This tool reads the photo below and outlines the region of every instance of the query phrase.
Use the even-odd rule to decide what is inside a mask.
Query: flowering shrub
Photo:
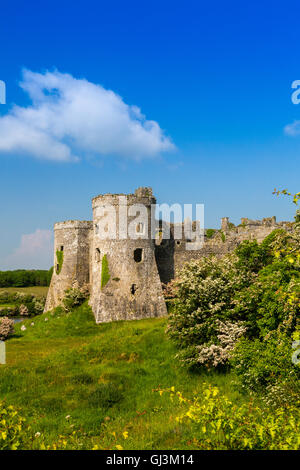
[[[236,267],[237,259],[234,255],[222,259],[212,258],[204,258],[190,263],[185,266],[175,284],[177,297],[174,299],[167,329],[168,335],[177,342],[180,348],[178,356],[182,361],[190,365],[195,364],[202,364],[207,366],[224,364],[227,360],[229,351],[244,331],[244,326],[242,330],[238,317],[230,314],[233,304],[235,292],[250,284],[255,275],[247,270],[241,271]]]
[[[169,287],[173,297],[167,332],[172,339],[176,341],[179,347],[178,358],[186,364],[196,366],[217,367],[226,364],[237,340],[243,335],[250,338],[263,340],[269,332],[279,330],[290,337],[299,324],[300,310],[300,267],[297,259],[298,255],[295,251],[293,259],[289,250],[277,257],[275,249],[276,244],[282,237],[282,230],[274,230],[260,245],[255,241],[245,241],[236,249],[235,253],[222,259],[212,258],[204,258],[185,265],[176,281]]]
[[[28,308],[26,305],[22,304],[19,307],[19,314],[22,316],[28,316],[29,313]]]
[[[2,304],[12,304],[12,307],[3,309],[1,309],[1,314],[12,316],[20,315],[25,316],[29,316],[38,315],[43,312],[46,299],[43,297],[36,297],[32,294],[28,294],[21,292],[10,292],[4,291],[0,293],[0,309]]]
[[[63,300],[63,305],[66,311],[70,311],[74,308],[81,305],[89,296],[89,291],[88,286],[78,287],[78,284],[73,284],[75,285],[71,288],[65,291],[65,296]]]
[[[4,401],[0,401],[0,450],[16,450],[20,448],[24,440],[25,434],[25,429],[24,427],[25,419],[20,416],[18,411],[12,406],[7,406]]]
[[[295,328],[300,311],[300,278],[299,271],[284,259],[280,261],[276,260],[271,264],[260,270],[253,283],[249,286],[236,293],[233,301],[234,305],[233,311],[233,315],[246,321],[249,336],[254,337],[264,337],[269,331],[274,330],[280,326],[285,326],[291,333]]]
[[[231,353],[236,345],[238,339],[245,333],[246,329],[242,322],[237,323],[223,322],[216,320],[216,331],[218,332],[217,337],[219,341],[219,344],[212,344],[208,346],[195,346],[198,351],[198,355],[193,358],[189,363],[205,364],[208,368],[209,366],[216,367],[225,365],[227,363]],[[187,364],[189,361],[187,358]]]
[[[286,450],[291,449],[300,450],[300,409],[295,407],[279,408],[271,412],[256,406],[251,402],[240,405],[234,405],[226,396],[222,395],[217,387],[204,385],[202,394],[190,400],[186,399],[180,392],[176,392],[173,386],[169,391],[172,400],[176,400],[184,410],[176,419],[179,423],[190,425],[194,434],[193,445],[203,450]]]
[[[241,269],[246,269],[256,273],[261,269],[272,261],[273,257],[271,245],[276,235],[277,230],[275,230],[260,244],[255,240],[246,240],[242,243],[236,248],[235,252],[237,256],[237,266]]]
[[[47,300],[43,297],[44,298],[38,298],[34,297],[32,302],[33,304],[33,311],[35,315],[38,315],[43,313],[45,305],[45,300]]]
[[[12,320],[7,317],[3,317],[1,318],[0,319],[0,340],[3,341],[4,341],[10,336],[14,333],[14,324],[13,320]]]

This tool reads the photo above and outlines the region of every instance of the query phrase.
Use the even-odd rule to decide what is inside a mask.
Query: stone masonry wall
[[[252,240],[256,239],[260,244],[273,230],[283,228],[286,230],[291,230],[293,225],[289,222],[281,222],[277,223],[275,217],[267,218],[260,221],[242,218],[239,227],[229,222],[229,217],[224,217],[221,222],[221,230],[215,230],[211,237],[207,236],[208,230],[205,230],[204,243],[202,248],[198,250],[187,250],[186,248],[189,241],[185,238],[178,240],[174,240],[174,227],[171,223],[171,236],[170,240],[161,240],[158,244],[156,241],[156,259],[161,280],[165,284],[175,277],[181,269],[184,263],[207,256],[214,255],[220,257],[231,252],[244,240]]]

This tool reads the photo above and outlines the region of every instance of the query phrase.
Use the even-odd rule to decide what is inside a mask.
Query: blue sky
[[[159,203],[205,203],[206,227],[219,227],[221,217],[228,216],[237,224],[241,217],[258,218],[276,215],[279,220],[292,219],[295,209],[289,200],[271,195],[274,187],[299,191],[299,165],[300,135],[285,132],[284,127],[300,119],[300,107],[291,102],[292,82],[300,78],[299,37],[299,4],[295,2],[253,1],[150,1],[67,1],[21,2],[12,1],[1,6],[0,35],[1,52],[0,79],[5,81],[7,89],[7,105],[0,105],[1,224],[0,269],[23,267],[48,267],[52,264],[50,232],[55,221],[91,218],[91,197],[104,192],[132,192],[137,186],[152,186]],[[86,90],[92,93],[90,103],[101,107],[103,102],[93,87],[100,84],[105,104],[109,98],[108,90],[112,90],[114,98],[119,96],[118,109],[128,112],[126,124],[118,126],[114,117],[110,129],[103,131],[92,110],[82,104],[88,118],[76,115],[71,134],[59,135],[62,116],[50,124],[51,139],[55,131],[55,141],[37,149],[35,134],[25,131],[20,145],[20,125],[33,126],[27,111],[37,105],[39,126],[53,100],[58,114],[65,104],[45,95],[42,102],[31,104],[38,94],[33,87],[40,80],[45,80],[47,71],[61,83],[67,73],[71,78],[65,87],[85,79]],[[136,135],[126,145],[127,131],[133,123],[139,123],[140,140]],[[71,157],[56,158],[55,146],[62,143],[66,152],[71,147]],[[14,104],[19,106],[22,114],[10,121]],[[95,119],[93,130],[84,127]],[[135,115],[136,106],[146,118]],[[24,78],[23,69],[33,72]],[[71,115],[64,124],[69,130]],[[19,86],[21,81],[25,82],[26,91]]]

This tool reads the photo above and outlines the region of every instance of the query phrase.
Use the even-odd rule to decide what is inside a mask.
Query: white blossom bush
[[[29,314],[28,307],[26,305],[22,304],[19,307],[19,314],[22,316],[28,316]]]
[[[230,322],[221,322],[220,320],[216,320],[216,329],[218,333],[217,336],[219,343],[217,344],[211,344],[208,346],[197,346],[198,355],[189,362],[193,364],[195,363],[203,365],[207,367],[216,367],[226,365],[235,346],[239,338],[246,332],[246,328],[243,322],[232,323]]]
[[[36,315],[42,314],[44,310],[46,300],[45,297],[37,298],[35,297],[33,300],[33,309]]]
[[[0,319],[0,340],[3,341],[4,341],[10,336],[14,333],[14,322],[13,320],[8,318],[9,317],[3,317],[1,318]]]
[[[182,361],[190,365],[199,364],[210,365],[215,362],[219,365],[227,363],[227,355],[234,342],[241,336],[243,328],[236,318],[231,314],[234,306],[234,297],[236,292],[250,285],[256,275],[250,271],[237,269],[235,256],[231,255],[220,259],[214,257],[197,260],[185,265],[176,282],[176,297],[173,302],[167,328],[167,333],[178,345],[180,350],[177,356]]]
[[[280,406],[283,407],[287,407],[293,404],[299,407],[300,402],[299,398],[300,386],[299,381],[284,380],[283,382],[278,381],[274,384],[270,384],[265,387],[265,392],[262,396],[262,400],[266,403],[267,406],[275,408]]]
[[[72,288],[69,289],[65,291],[65,295],[63,300],[63,304],[65,311],[69,312],[70,311],[74,308],[80,306],[89,296],[89,289],[88,285],[85,285],[81,287],[78,287],[78,283],[74,283]]]

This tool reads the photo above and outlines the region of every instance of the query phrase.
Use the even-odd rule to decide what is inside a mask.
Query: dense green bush
[[[243,388],[267,396],[272,392],[274,386],[281,386],[282,390],[286,389],[289,393],[280,397],[281,404],[290,402],[292,394],[295,401],[299,401],[300,393],[300,364],[293,364],[292,357],[293,352],[292,345],[293,338],[285,333],[278,330],[271,331],[263,340],[259,339],[249,340],[247,337],[240,340],[231,356],[230,362],[234,367],[239,378],[239,382]]]
[[[8,305],[10,306],[4,305],[4,306],[0,304],[0,318],[6,316],[12,317],[13,316],[18,316],[19,314],[19,307],[14,305]]]
[[[297,318],[299,314],[299,306],[298,302],[288,302],[289,296],[293,293],[300,298],[300,281],[299,270],[285,259],[279,260],[275,259],[273,263],[261,269],[253,283],[248,287],[236,293],[234,300],[235,306],[233,311],[236,317],[245,319],[248,332],[248,336],[255,337],[259,336],[264,337],[269,331],[274,330],[282,324],[288,329],[290,333],[295,329]]]
[[[261,268],[267,264],[266,262],[269,256],[269,251],[270,250],[266,249],[255,240],[251,241],[247,239],[236,248],[235,252],[238,258],[237,266],[242,269],[248,269],[253,272],[257,273]]]

